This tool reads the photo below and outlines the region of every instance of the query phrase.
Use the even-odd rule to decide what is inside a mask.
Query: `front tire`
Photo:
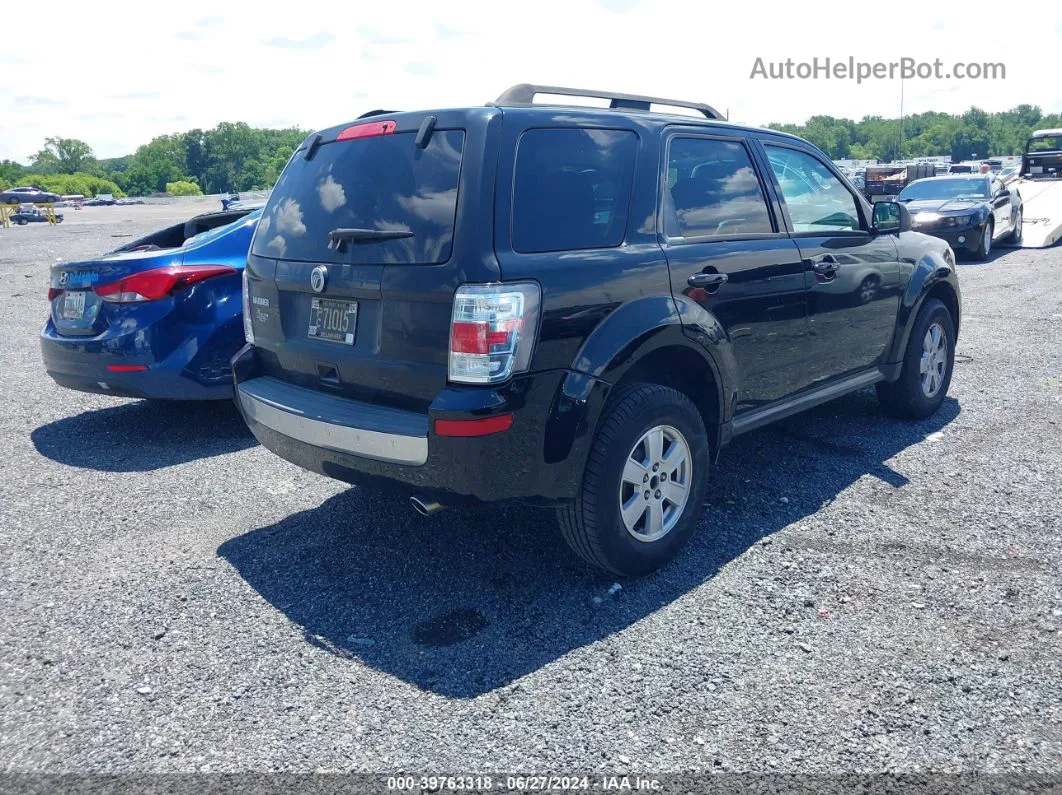
[[[646,574],[668,563],[687,542],[694,532],[707,488],[710,454],[708,438],[701,415],[687,396],[675,389],[655,384],[636,384],[621,389],[604,416],[589,456],[580,493],[572,504],[558,510],[559,525],[570,548],[591,565],[617,575],[632,577]]]
[[[878,383],[877,388],[878,397],[884,411],[891,416],[908,419],[923,419],[935,413],[943,402],[950,384],[954,363],[955,330],[954,321],[945,305],[939,299],[930,299],[922,307],[915,321],[906,349],[899,379],[891,383]]]
[[[1023,208],[1018,208],[1013,230],[1008,236],[1007,241],[1018,246],[1021,243],[1023,235]]]
[[[986,261],[990,255],[992,244],[992,240],[994,232],[994,223],[990,218],[986,223],[981,241],[976,252],[975,256],[978,261]]]

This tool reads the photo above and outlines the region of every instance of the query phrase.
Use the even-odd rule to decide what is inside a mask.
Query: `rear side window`
[[[733,235],[773,233],[774,229],[761,186],[745,146],[739,142],[701,138],[676,137],[670,144],[668,167],[668,184],[673,212],[668,212],[666,233],[671,237],[720,237]]]
[[[610,247],[618,246],[625,236],[638,141],[633,131],[586,129],[542,129],[528,131],[520,138],[515,169],[512,233],[514,250],[525,253]]]
[[[290,260],[363,264],[438,264],[451,258],[464,132],[459,130],[436,130],[423,150],[416,147],[413,132],[354,139],[323,144],[309,162],[300,151],[289,164],[272,192],[251,248],[255,255]],[[364,240],[345,246],[343,251],[329,245],[329,232],[338,228],[411,232],[412,236],[383,240]]]

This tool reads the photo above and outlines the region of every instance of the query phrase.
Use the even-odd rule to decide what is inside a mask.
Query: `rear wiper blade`
[[[342,251],[347,242],[375,242],[413,237],[415,233],[405,230],[386,230],[355,228],[337,228],[329,231],[329,246]]]

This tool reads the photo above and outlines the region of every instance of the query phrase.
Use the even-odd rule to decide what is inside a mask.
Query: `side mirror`
[[[872,228],[876,234],[898,233],[908,231],[913,227],[910,213],[906,206],[898,202],[890,201],[883,201],[873,204]]]

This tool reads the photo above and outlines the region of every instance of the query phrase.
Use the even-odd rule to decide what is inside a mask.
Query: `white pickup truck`
[[[1017,190],[1021,197],[1023,208],[1023,226],[1020,245],[1024,248],[1044,248],[1055,244],[1062,236],[1062,128],[1035,131],[1028,139],[1023,156],[1019,179],[1008,186],[1013,190]]]

